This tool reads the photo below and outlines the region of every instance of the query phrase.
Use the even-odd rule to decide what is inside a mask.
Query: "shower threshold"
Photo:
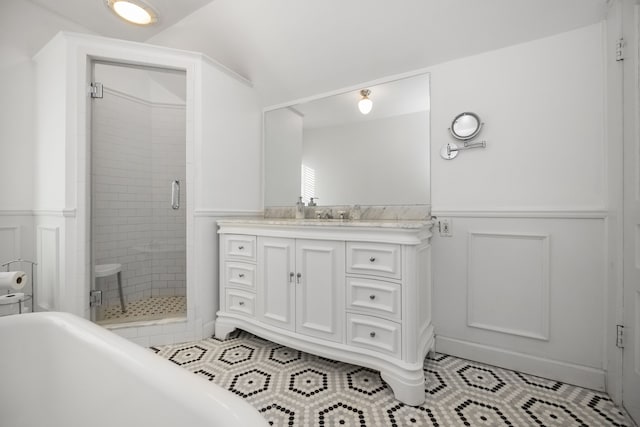
[[[176,320],[185,320],[187,312],[185,296],[170,296],[166,297],[153,297],[128,303],[126,312],[122,313],[119,304],[107,306],[102,313],[102,318],[95,323],[104,326],[127,324],[134,322],[144,322],[169,319]]]

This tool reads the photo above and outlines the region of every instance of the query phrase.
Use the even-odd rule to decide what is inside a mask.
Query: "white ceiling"
[[[64,17],[96,33],[104,36],[135,41],[144,41],[174,24],[203,6],[213,0],[152,0],[146,1],[159,15],[158,23],[149,27],[140,27],[129,24],[120,19],[107,8],[104,0],[28,0],[41,7]]]
[[[601,21],[606,14],[607,0],[325,0],[312,2],[307,0],[146,0],[160,11],[160,24],[153,28],[141,28],[125,24],[112,15],[103,5],[104,0],[29,0],[45,8],[59,7],[57,13],[102,35],[140,41],[203,52],[253,81],[256,88],[261,94],[265,105],[277,104],[387,76],[419,69],[450,60],[544,37],[578,28]]]

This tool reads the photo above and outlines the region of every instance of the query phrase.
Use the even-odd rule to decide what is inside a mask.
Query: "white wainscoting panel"
[[[21,240],[20,225],[14,226],[0,226],[0,264],[6,262],[19,258],[21,255],[21,249],[20,244]]]
[[[441,236],[436,229],[432,239],[433,277],[433,321],[438,351],[536,375],[597,389],[604,389],[606,362],[604,351],[605,342],[611,339],[605,328],[605,293],[607,267],[605,247],[606,235],[605,219],[556,217],[472,217],[461,211],[451,223],[451,237]]]
[[[635,307],[634,307],[636,315],[634,320],[635,320],[635,324],[631,325],[630,332],[635,334],[633,341],[637,347],[634,352],[635,361],[634,362],[634,369],[636,375],[640,375],[640,351],[638,347],[640,344],[640,317],[636,314],[640,312],[640,292],[636,290],[635,295]],[[636,248],[636,254],[638,251]]]
[[[467,322],[469,326],[537,339],[549,340],[549,236],[545,234],[528,234],[469,232],[468,253],[468,269]]]
[[[635,264],[636,268],[640,269],[640,225],[636,225],[635,230],[635,246],[636,250],[635,251],[636,255]]]
[[[60,287],[60,227],[38,226],[37,231],[37,241],[38,277],[36,294],[38,307],[43,310],[54,310],[58,305],[58,295]]]

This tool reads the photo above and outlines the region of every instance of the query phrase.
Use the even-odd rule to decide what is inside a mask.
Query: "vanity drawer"
[[[401,278],[401,246],[393,244],[359,243],[361,242],[347,242],[346,252],[347,254],[347,273],[376,275],[399,279]]]
[[[233,313],[253,317],[255,314],[255,294],[234,289],[226,289],[226,312]]]
[[[401,286],[397,283],[388,282],[364,278],[359,278],[347,277],[347,301],[346,310],[360,311],[364,313],[379,316],[400,320],[401,318]]]
[[[385,353],[397,358],[401,358],[401,324],[376,317],[347,313],[347,344],[362,348]]]
[[[249,261],[256,261],[256,236],[248,235],[235,235],[230,234],[226,235],[223,235],[224,251],[227,259],[237,259]]]
[[[235,262],[225,262],[225,286],[245,287],[251,290],[255,290],[255,277],[256,265],[247,263]]]

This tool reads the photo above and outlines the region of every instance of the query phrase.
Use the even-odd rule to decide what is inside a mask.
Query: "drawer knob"
[[[242,306],[244,306],[245,302],[244,304],[244,301],[239,301],[239,305]]]
[[[240,250],[244,250],[244,246],[239,246],[238,249]]]
[[[370,256],[369,261],[373,263],[373,261],[374,263],[376,259],[375,257],[371,257]]]
[[[371,338],[374,338],[376,335],[376,333],[372,331],[373,332],[369,332],[371,333],[369,334]]]
[[[373,300],[377,297],[373,294],[369,296],[370,300]]]
[[[240,273],[239,276],[239,278],[242,278],[246,275],[244,273]]]

